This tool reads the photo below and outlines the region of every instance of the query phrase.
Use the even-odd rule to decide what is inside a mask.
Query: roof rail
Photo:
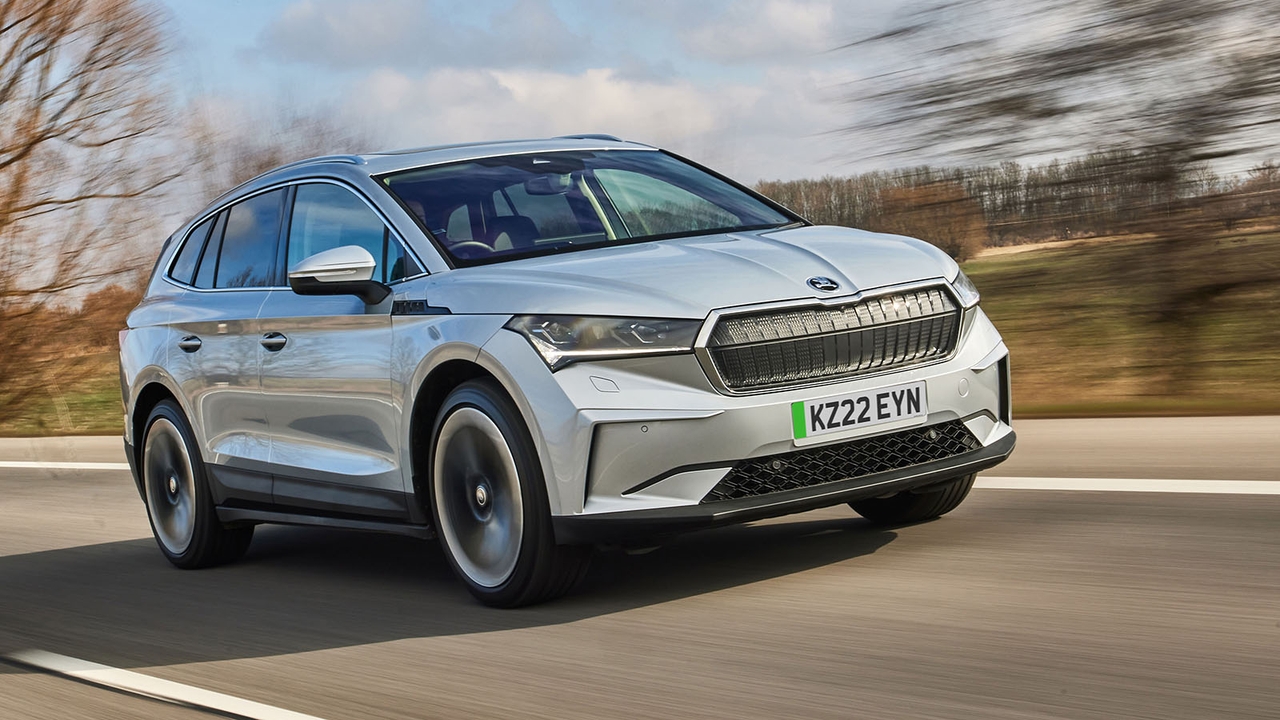
[[[600,140],[620,142],[627,142],[622,139],[614,135],[598,133],[586,133],[582,134],[574,134],[558,136],[554,139],[569,139],[592,140]]]
[[[264,177],[271,175],[279,171],[308,165],[328,162],[359,165],[365,163],[364,158],[358,155],[327,155],[303,159],[272,168],[249,179],[244,181],[221,194],[215,199],[214,203],[221,201],[223,197],[233,194],[241,188],[249,185]]]
[[[432,151],[500,144],[506,143],[519,142],[518,140],[509,140],[505,141],[483,141],[467,142],[430,146],[422,146],[382,151],[371,154],[378,155],[406,155]]]
[[[274,172],[280,170],[313,164],[329,162],[361,165],[365,162],[362,156],[346,154],[335,154],[308,158],[285,164],[272,169],[267,172]]]

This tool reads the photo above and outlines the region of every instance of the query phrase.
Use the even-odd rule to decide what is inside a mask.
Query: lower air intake
[[[833,483],[949,458],[979,449],[981,445],[960,420],[956,420],[852,441],[741,461],[702,499],[702,503],[739,499]]]

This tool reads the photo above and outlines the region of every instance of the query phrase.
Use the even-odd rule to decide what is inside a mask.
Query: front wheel
[[[451,566],[476,598],[490,606],[514,607],[546,601],[567,593],[584,576],[591,549],[555,544],[546,489],[534,444],[514,405],[497,384],[484,379],[465,382],[450,393],[437,416],[433,437],[431,493],[433,519]]]
[[[918,522],[938,517],[955,509],[966,497],[973,486],[976,474],[969,474],[944,484],[915,492],[905,491],[886,498],[875,498],[849,503],[853,510],[874,523],[884,525],[894,525]]]

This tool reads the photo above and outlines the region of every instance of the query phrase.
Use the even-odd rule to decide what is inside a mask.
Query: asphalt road
[[[686,537],[647,555],[603,554],[579,591],[557,603],[513,612],[477,606],[452,577],[436,545],[396,537],[290,528],[262,528],[244,562],[198,573],[171,569],[156,550],[127,471],[0,468],[0,654],[33,647],[333,720],[375,718],[778,718],[1280,718],[1280,496],[977,489],[958,510],[938,521],[888,530],[874,529],[843,507]],[[994,475],[1280,481],[1280,418],[1019,422],[1020,448]],[[200,718],[204,714],[0,663],[0,718]],[[0,442],[0,459],[43,459],[73,451],[79,461],[113,461],[111,447],[63,441],[64,447]]]

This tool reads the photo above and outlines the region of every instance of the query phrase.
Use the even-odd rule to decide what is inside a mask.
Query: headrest
[[[490,245],[497,251],[513,249],[526,249],[532,247],[540,235],[534,222],[529,217],[516,215],[499,217],[490,219],[489,223]]]

